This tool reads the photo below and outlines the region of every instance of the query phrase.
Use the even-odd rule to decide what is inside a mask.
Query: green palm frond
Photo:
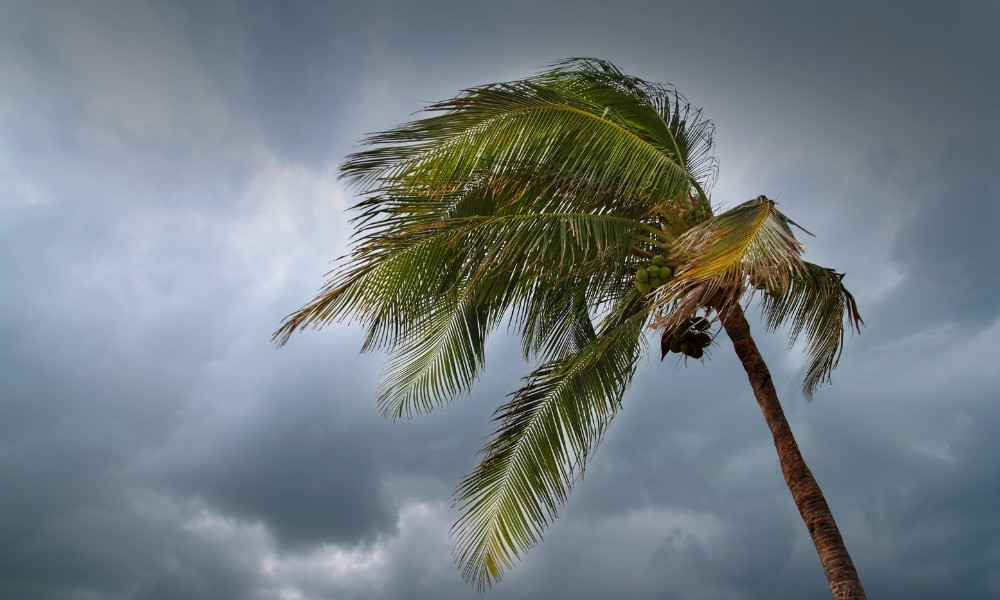
[[[476,111],[479,117],[456,130],[452,119],[438,118],[426,119],[424,132],[414,128],[406,130],[406,142],[428,138],[417,144],[375,149],[355,154],[344,167],[344,173],[363,186],[372,178],[392,182],[392,190],[406,192],[428,186],[441,190],[483,174],[503,177],[519,170],[550,169],[552,173],[588,184],[577,192],[577,203],[594,206],[611,190],[633,190],[632,203],[643,202],[649,197],[671,196],[688,184],[688,175],[679,159],[607,116],[602,117],[598,108],[557,102],[540,85],[523,82],[510,89],[496,87],[479,90],[461,103],[436,105],[432,109],[457,111],[466,118]],[[396,136],[373,137],[372,143],[396,141]],[[435,122],[444,119],[447,127]]]
[[[587,303],[581,304],[581,298],[623,293],[628,287],[609,265],[623,264],[637,235],[634,222],[609,215],[536,214],[448,220],[436,233],[448,237],[448,246],[461,249],[463,259],[451,262],[464,266],[455,276],[457,283],[447,290],[417,290],[418,295],[437,293],[434,304],[424,308],[423,315],[411,315],[397,324],[401,337],[386,341],[393,352],[378,396],[382,413],[394,417],[424,412],[451,400],[469,389],[482,362],[485,338],[506,311],[519,304],[534,310],[513,313],[514,324],[522,324],[523,340],[540,356],[550,357],[575,347],[590,326]],[[551,265],[567,265],[564,270]]]
[[[555,63],[552,77],[569,74],[582,83],[586,90],[584,94],[597,104],[604,105],[610,115],[613,106],[617,109],[615,115],[631,128],[640,131],[663,147],[668,148],[679,157],[703,200],[708,200],[706,191],[717,177],[718,165],[711,151],[714,135],[714,124],[702,116],[701,110],[693,107],[676,89],[628,75],[609,62],[590,58],[576,58]],[[637,107],[633,98],[642,98],[645,103]],[[651,106],[653,111],[643,110]]]
[[[453,528],[456,555],[463,568],[463,575],[481,589],[491,585],[528,549],[537,544],[545,527],[556,515],[574,483],[582,474],[585,462],[599,442],[611,418],[615,415],[642,353],[645,314],[635,294],[621,305],[625,311],[609,316],[600,332],[575,352],[539,366],[493,417],[499,424],[476,469],[462,480],[455,495],[464,513]]]
[[[453,99],[431,105],[425,110],[440,113],[367,138],[367,143],[378,147],[351,155],[341,171],[364,190],[409,194],[414,190],[449,190],[486,177],[495,178],[521,172],[553,176],[576,182],[576,202],[606,205],[608,193],[620,194],[615,203],[623,207],[635,203],[662,202],[687,196],[688,189],[702,187],[693,173],[714,173],[714,163],[708,151],[712,142],[711,125],[676,92],[610,72],[591,71],[585,62],[573,61],[534,78],[473,88]]]
[[[589,303],[581,287],[574,295],[561,288],[540,289],[525,302],[515,316],[515,320],[520,324],[523,354],[526,360],[537,358],[544,362],[577,351],[591,341],[595,335]]]
[[[349,315],[365,322],[369,329],[364,349],[386,348],[393,352],[378,398],[382,413],[395,417],[422,412],[449,401],[468,390],[482,361],[483,342],[505,311],[519,304],[532,310],[517,313],[516,323],[523,323],[524,343],[549,357],[559,336],[552,334],[571,306],[578,315],[580,295],[613,300],[629,288],[625,273],[636,244],[650,245],[649,234],[638,228],[635,221],[608,214],[535,213],[451,218],[437,221],[434,226],[384,239],[380,252],[340,276],[315,301],[291,317],[279,333],[286,339],[294,327],[304,327],[315,321]]]
[[[805,269],[790,278],[786,291],[779,295],[764,294],[762,301],[762,311],[768,328],[772,331],[789,322],[790,347],[803,333],[808,341],[807,350],[810,362],[803,385],[803,394],[809,399],[820,384],[830,382],[831,373],[838,363],[846,329],[858,331],[862,321],[854,298],[843,284],[844,275],[830,269],[810,263],[805,263]]]
[[[399,345],[399,351],[390,358],[380,384],[377,400],[380,411],[383,415],[394,419],[406,415],[429,411],[456,398],[471,387],[484,361],[485,342],[499,315],[484,303],[480,304],[473,301],[460,301],[446,310],[438,310],[417,329],[411,329],[410,338],[404,338]]]

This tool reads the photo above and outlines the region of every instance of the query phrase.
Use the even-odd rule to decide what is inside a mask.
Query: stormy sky
[[[299,336],[279,351],[269,340],[282,318],[313,296],[334,259],[347,251],[352,193],[337,180],[337,166],[366,133],[386,129],[468,86],[527,77],[561,57],[600,56],[645,79],[673,83],[716,124],[720,177],[712,201],[724,208],[765,193],[811,232],[806,258],[845,271],[867,326],[849,340],[833,382],[809,404],[800,396],[804,354],[751,321],[806,459],[823,487],[871,599],[996,598],[1000,595],[1000,375],[997,368],[1000,342],[1000,182],[1000,50],[995,37],[1000,4],[985,2],[930,3],[556,2],[56,1],[5,0],[0,12],[0,597],[47,600],[475,598],[453,563],[447,529],[458,515],[449,498],[491,430],[488,416],[528,371],[515,341],[498,334],[489,344],[486,371],[469,398],[429,416],[391,423],[378,416],[373,399],[383,356],[359,353],[361,330],[344,324]],[[780,475],[770,437],[731,347],[723,344],[704,365],[646,360],[601,448],[544,542],[484,598],[752,600],[829,598],[819,562]]]

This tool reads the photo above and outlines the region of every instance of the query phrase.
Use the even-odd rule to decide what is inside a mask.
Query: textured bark
[[[720,315],[722,324],[732,341],[736,352],[746,371],[755,395],[774,440],[784,478],[816,548],[835,600],[862,600],[866,598],[857,573],[828,505],[818,485],[802,457],[779,402],[769,371],[750,334],[749,326],[740,307],[736,305]]]

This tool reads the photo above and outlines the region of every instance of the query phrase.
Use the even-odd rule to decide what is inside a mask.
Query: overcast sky
[[[179,599],[234,600],[476,597],[452,560],[447,530],[458,514],[449,497],[490,431],[489,414],[527,371],[514,341],[498,336],[489,344],[487,371],[469,399],[433,414],[392,424],[378,416],[373,399],[383,356],[358,354],[362,332],[343,324],[299,336],[280,351],[269,340],[282,318],[312,297],[333,259],[346,252],[352,196],[336,179],[338,164],[364,134],[394,126],[431,101],[452,97],[463,87],[524,77],[563,57],[600,56],[645,79],[673,83],[716,124],[720,175],[712,201],[723,208],[765,193],[811,232],[806,258],[845,271],[867,326],[849,341],[833,382],[808,404],[799,393],[805,362],[800,350],[751,321],[807,460],[831,505],[871,599],[1000,598],[1000,324],[1000,184],[999,3],[816,3],[672,2],[192,2],[6,0],[0,4],[0,597],[46,600]],[[723,343],[705,364],[644,363],[608,436],[545,541],[484,598],[765,600],[829,598],[819,561],[782,480],[770,437],[731,347]]]

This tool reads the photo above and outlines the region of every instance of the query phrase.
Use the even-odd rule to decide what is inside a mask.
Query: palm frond
[[[455,275],[459,283],[437,295],[435,304],[397,324],[401,335],[388,343],[393,350],[379,394],[379,405],[384,415],[396,417],[424,412],[453,399],[470,388],[482,363],[485,339],[504,313],[518,305],[530,310],[514,311],[513,323],[522,325],[524,342],[546,358],[577,348],[592,327],[584,297],[600,296],[601,288],[620,294],[629,287],[622,272],[617,278],[607,265],[621,264],[637,234],[634,222],[609,215],[534,214],[448,220],[439,231],[448,234],[466,258],[463,271]],[[565,271],[552,265],[566,265]]]
[[[789,337],[791,346],[803,333],[808,341],[807,351],[811,359],[803,385],[803,394],[810,399],[820,384],[830,382],[831,374],[838,363],[843,344],[845,329],[860,331],[861,318],[854,298],[843,284],[844,275],[830,269],[810,263],[805,263],[805,269],[791,277],[786,291],[779,295],[764,294],[761,305],[767,328],[772,331],[788,322],[790,326]]]
[[[610,190],[617,194],[616,203],[622,206],[631,202],[661,202],[685,197],[692,186],[702,189],[697,177],[714,175],[714,161],[710,156],[712,126],[675,91],[610,71],[596,71],[585,61],[572,61],[532,79],[470,88],[454,99],[430,105],[426,110],[437,114],[367,138],[366,143],[377,147],[351,155],[342,167],[342,174],[368,193],[377,191],[408,194],[412,189],[450,190],[485,177],[493,178],[517,172],[556,175],[586,186],[576,189],[577,201],[606,202]]]
[[[399,351],[392,356],[387,365],[380,384],[377,401],[381,414],[392,419],[429,411],[456,398],[470,389],[484,361],[485,342],[499,315],[487,305],[469,301],[461,301],[445,310],[438,310],[418,328],[409,330],[409,337],[403,339],[399,345]]]
[[[625,73],[610,62],[592,58],[574,58],[555,63],[553,75],[568,74],[580,81],[586,90],[585,95],[606,106],[609,113],[612,106],[621,107],[616,115],[629,125],[679,156],[704,201],[708,200],[707,192],[718,175],[718,164],[711,152],[714,136],[714,124],[703,117],[701,110],[694,107],[672,86],[649,82]],[[643,99],[654,111],[635,110],[635,103],[629,101],[628,96]],[[600,102],[605,95],[614,97],[612,101]],[[622,103],[613,96],[622,95]]]
[[[354,270],[345,270],[319,298],[289,319],[281,333],[286,340],[291,330],[349,315],[369,327],[364,350],[384,348],[393,352],[379,390],[379,407],[385,415],[395,417],[424,412],[455,399],[474,383],[487,334],[496,326],[500,316],[515,305],[522,307],[514,321],[523,326],[525,343],[546,356],[571,347],[553,329],[566,325],[574,336],[588,326],[579,316],[587,313],[578,303],[582,296],[612,300],[629,288],[626,267],[635,244],[650,244],[649,234],[637,228],[635,221],[610,214],[537,213],[466,216],[447,219],[379,239],[381,246],[364,246],[354,260]],[[570,313],[577,318],[562,322]]]
[[[620,202],[649,206],[649,197],[674,197],[689,184],[687,173],[677,159],[611,119],[576,106],[559,103],[540,94],[529,103],[524,98],[533,91],[527,83],[512,90],[481,90],[477,95],[482,103],[465,107],[465,113],[476,111],[484,113],[478,121],[459,131],[452,131],[451,123],[442,132],[450,135],[418,144],[378,148],[353,155],[343,168],[344,174],[363,186],[378,181],[378,190],[410,193],[414,189],[452,190],[458,182],[473,181],[480,177],[504,177],[525,170],[546,172],[581,183],[573,198],[578,205],[592,207],[603,201],[611,190],[630,191]],[[377,142],[389,141],[376,137]]]
[[[537,357],[543,362],[564,356],[579,350],[593,339],[595,332],[584,285],[575,287],[576,293],[569,293],[561,288],[540,289],[526,300],[512,319],[512,323],[520,324],[523,355],[527,361]]]
[[[617,410],[641,356],[645,313],[635,292],[604,322],[600,331],[575,352],[553,360],[535,369],[521,389],[495,413],[494,420],[499,424],[475,470],[463,479],[456,493],[456,501],[464,512],[453,528],[456,555],[463,568],[463,575],[481,589],[491,585],[528,549],[534,546],[565,500],[574,482],[582,475],[584,465]]]

